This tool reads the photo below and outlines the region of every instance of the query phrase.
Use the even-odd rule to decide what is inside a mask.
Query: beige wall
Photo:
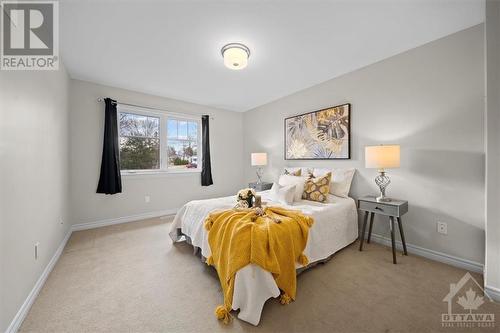
[[[74,224],[86,223],[180,208],[185,203],[191,200],[234,194],[241,187],[243,174],[242,149],[243,145],[242,128],[243,114],[220,110],[194,104],[76,80],[71,80],[70,98],[71,108],[70,124],[71,136],[71,202],[72,220]],[[202,188],[200,181],[200,174],[140,175],[122,176],[123,193],[114,195],[96,194],[101,159],[104,116],[104,104],[96,101],[98,97],[110,97],[123,102],[139,105],[159,108],[179,113],[210,114],[216,118],[210,121],[211,156],[214,185]],[[150,196],[150,202],[146,204],[144,199],[146,195]]]
[[[0,71],[0,78],[0,206],[0,331],[4,332],[32,289],[69,230],[70,222],[68,218],[68,133],[68,92],[69,78],[61,63],[60,71]],[[34,245],[36,241],[40,243],[38,261],[34,257]]]
[[[495,289],[497,300],[500,300],[500,175],[499,171],[500,167],[500,42],[499,38],[500,34],[500,2],[496,1],[486,1],[486,63],[487,75],[486,73],[487,95],[486,111],[487,129],[486,150],[487,154],[486,173],[486,194],[487,198],[486,207],[486,262],[485,283],[488,288]]]
[[[408,243],[462,258],[482,263],[484,259],[484,82],[483,24],[468,29],[283,98],[245,113],[244,117],[245,145],[244,165],[246,169],[245,179],[254,179],[254,171],[248,167],[250,152],[263,151],[269,152],[269,163],[264,180],[275,181],[283,166],[354,167],[358,170],[354,180],[351,194],[355,197],[378,192],[373,180],[377,170],[364,169],[364,145],[398,142],[402,148],[401,169],[388,171],[392,181],[387,195],[409,200],[410,210],[403,220]],[[285,117],[340,104],[348,102],[352,104],[351,127],[351,161],[284,161],[283,122]],[[388,222],[376,218],[374,232],[389,237]],[[436,232],[436,221],[448,223],[448,235],[444,236]]]

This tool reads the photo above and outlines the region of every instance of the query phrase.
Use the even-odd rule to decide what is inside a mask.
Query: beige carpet
[[[215,272],[192,254],[192,248],[184,243],[173,245],[167,235],[169,224],[167,220],[154,219],[73,233],[59,261],[47,281],[21,328],[22,332],[279,332],[430,332],[435,331],[452,332],[456,329],[441,328],[441,313],[447,312],[447,305],[442,300],[449,291],[449,284],[458,281],[466,271],[411,255],[405,258],[398,254],[399,265],[392,265],[390,248],[368,243],[363,252],[358,252],[356,243],[336,254],[331,261],[305,272],[298,277],[297,301],[284,307],[274,299],[268,300],[263,311],[260,325],[256,327],[236,319],[228,326],[222,325],[213,315],[214,308],[222,301],[219,283]],[[488,302],[480,307],[482,313],[495,312],[498,325],[493,329],[484,329],[488,332],[499,332],[500,305]],[[462,329],[461,332],[477,332],[479,329]],[[474,275],[482,284],[482,277]]]

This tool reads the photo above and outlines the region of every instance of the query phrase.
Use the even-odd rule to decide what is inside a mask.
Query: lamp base
[[[392,199],[385,196],[386,195],[381,194],[380,196],[376,197],[376,201],[379,202],[391,202],[392,200]]]
[[[379,172],[379,174],[375,179],[375,183],[379,186],[380,192],[380,194],[376,199],[377,202],[389,202],[392,200],[384,195],[387,187],[390,183],[390,178],[386,175],[384,170],[380,168]]]
[[[262,175],[263,171],[261,167],[259,167],[256,172],[257,178],[257,182],[255,183],[260,184],[262,183]]]

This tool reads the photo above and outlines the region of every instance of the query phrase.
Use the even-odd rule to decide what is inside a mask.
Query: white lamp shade
[[[267,153],[252,153],[251,156],[251,165],[254,166],[263,166],[267,165]]]
[[[389,168],[399,168],[400,164],[400,145],[379,145],[377,146],[365,146],[365,167],[368,168],[384,169]]]

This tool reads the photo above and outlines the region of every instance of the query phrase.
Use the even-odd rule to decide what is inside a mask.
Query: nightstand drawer
[[[396,206],[389,205],[382,203],[376,203],[364,201],[359,201],[359,209],[365,211],[373,212],[378,214],[390,216],[400,216],[399,208]]]
[[[254,189],[256,191],[263,191],[271,189],[271,188],[273,184],[271,183],[264,182],[260,183],[255,183],[255,182],[253,183],[249,183],[249,187]]]

